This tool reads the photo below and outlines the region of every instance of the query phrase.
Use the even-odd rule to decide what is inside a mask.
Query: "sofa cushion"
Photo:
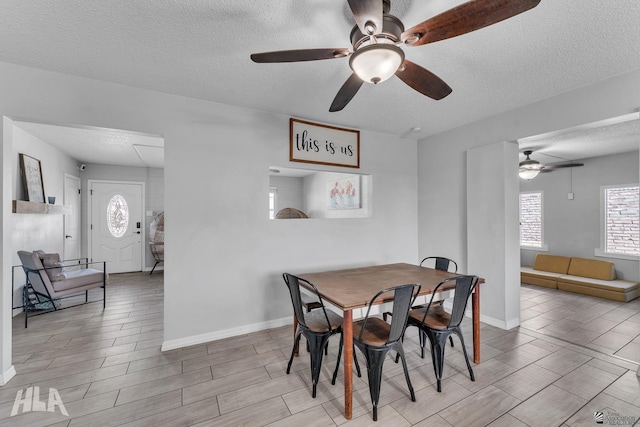
[[[562,276],[558,278],[558,284],[563,283],[583,286],[584,287],[607,290],[617,292],[628,292],[640,288],[639,282],[635,282],[620,280],[607,280],[588,278],[576,276]]]
[[[58,292],[93,284],[103,284],[103,271],[94,269],[83,269],[63,273],[64,275],[64,280],[60,281],[54,282],[52,284],[56,292]]]
[[[521,267],[521,276],[536,277],[551,279],[555,279],[564,275],[564,273],[559,273],[540,270],[536,270],[530,267]]]
[[[536,270],[546,271],[555,273],[566,274],[569,268],[571,258],[569,257],[553,255],[543,254],[537,254],[533,269]]]
[[[611,262],[601,260],[580,258],[572,257],[567,274],[570,275],[602,280],[616,280],[615,265]]]

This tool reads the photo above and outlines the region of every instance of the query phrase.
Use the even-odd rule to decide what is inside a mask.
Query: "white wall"
[[[546,133],[637,111],[640,106],[640,69],[599,83],[584,87],[439,134],[418,141],[418,160],[419,252],[421,256],[436,254],[452,258],[459,262],[461,272],[466,272],[468,260],[476,255],[468,252],[467,241],[466,165],[465,152],[470,149],[502,141],[514,141],[519,138]],[[476,167],[490,168],[496,166],[502,168],[504,159],[500,158]],[[512,179],[517,187],[517,173],[515,168]],[[506,286],[518,287],[520,283],[511,283]],[[496,206],[497,210],[503,211],[506,206]],[[481,275],[481,271],[472,272]]]
[[[12,151],[13,175],[12,191],[11,196],[13,200],[25,200],[21,171],[19,161],[19,153],[23,153],[40,160],[45,197],[56,196],[56,204],[63,204],[64,173],[78,176],[77,162],[66,154],[19,128],[13,125],[13,147]],[[38,214],[12,214],[13,225],[11,231],[12,265],[21,265],[17,254],[18,249],[30,251],[40,249],[52,253],[58,253],[63,257],[64,247],[64,216],[57,214],[48,215]],[[13,298],[13,307],[22,307],[22,289],[25,282],[24,274],[21,268],[16,268]]]
[[[373,174],[375,214],[372,218],[353,220],[269,221],[268,214],[269,165],[296,166],[288,161],[289,117],[245,109],[0,63],[0,114],[41,121],[121,129],[160,135],[165,138],[165,212],[167,223],[165,234],[165,348],[188,344],[258,329],[291,321],[290,303],[281,276],[284,271],[318,270],[337,267],[402,261],[417,262],[417,188],[416,141],[362,130],[361,137],[367,148],[361,152],[361,173]],[[13,221],[11,214],[3,209],[3,232],[7,233]],[[6,287],[10,262],[4,257],[2,281]],[[2,337],[5,349],[11,344],[9,332]],[[3,184],[14,175],[3,170]],[[3,243],[3,252],[14,249]],[[351,172],[344,168],[330,168],[336,171]],[[29,94],[38,94],[36,103]]]
[[[600,187],[606,185],[639,183],[639,158],[638,151],[625,153],[581,160],[583,167],[559,169],[551,173],[544,173],[532,180],[520,180],[520,191],[543,191],[544,227],[544,239],[550,254],[591,258],[595,258],[595,249],[600,248]],[[638,261],[609,258],[603,258],[615,264],[617,276],[623,279],[635,281],[640,280],[640,270]],[[521,250],[521,265],[533,265],[537,251]],[[567,196],[569,192],[574,192],[574,200],[569,200]]]

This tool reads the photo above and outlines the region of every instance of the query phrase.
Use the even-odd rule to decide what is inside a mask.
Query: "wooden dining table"
[[[448,278],[459,276],[459,274],[433,269],[405,263],[395,263],[356,268],[318,272],[295,274],[299,277],[315,285],[325,304],[342,311],[343,315],[344,363],[344,412],[347,419],[352,419],[353,365],[353,326],[354,312],[356,318],[363,317],[371,299],[378,291],[400,285],[409,284],[417,284],[421,286],[419,296],[431,295],[438,284]],[[480,311],[479,290],[477,286],[472,297],[473,343],[473,359],[476,364],[480,362]],[[455,281],[450,287],[440,289],[444,291],[455,288]],[[484,283],[484,279],[479,279],[478,284]],[[305,282],[300,282],[303,287]],[[294,326],[298,323],[294,320]]]

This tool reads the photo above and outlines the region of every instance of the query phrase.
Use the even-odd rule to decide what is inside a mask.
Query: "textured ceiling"
[[[268,111],[343,126],[409,136],[417,139],[636,69],[640,69],[640,0],[543,0],[536,8],[510,19],[466,35],[423,46],[403,48],[408,59],[434,72],[453,88],[453,94],[440,101],[433,101],[393,78],[376,86],[366,84],[342,112],[328,113],[329,104],[350,73],[347,58],[300,63],[256,64],[249,59],[250,53],[299,48],[350,47],[349,34],[354,22],[345,1],[313,0],[67,0],[63,1],[3,0],[0,16],[0,61],[14,63],[165,92]],[[391,0],[391,13],[401,18],[407,28],[463,2],[459,0]],[[408,133],[417,126],[421,132]]]
[[[164,141],[163,137],[110,129],[69,126],[63,126],[30,122],[14,121],[14,125],[41,140],[67,153],[72,157],[82,163],[89,163],[124,166],[162,168],[164,167]]]

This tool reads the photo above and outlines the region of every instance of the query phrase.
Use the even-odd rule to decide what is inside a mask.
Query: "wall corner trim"
[[[6,384],[16,375],[16,371],[14,365],[11,365],[9,369],[0,375],[0,386],[4,386]]]

